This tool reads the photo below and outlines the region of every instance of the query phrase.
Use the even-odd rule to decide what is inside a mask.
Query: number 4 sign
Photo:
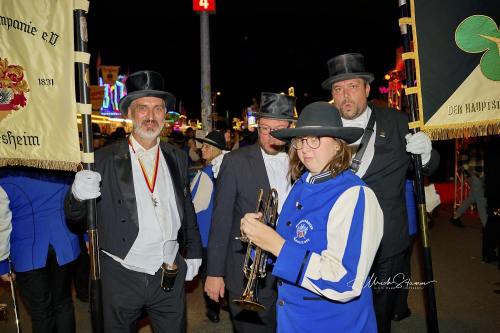
[[[193,10],[196,11],[200,12],[207,11],[215,11],[216,7],[215,6],[215,0],[193,0]]]

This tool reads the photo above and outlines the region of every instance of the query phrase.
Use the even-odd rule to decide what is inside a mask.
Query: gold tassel
[[[491,135],[500,134],[500,122],[498,121],[493,122],[489,121],[475,123],[463,124],[459,127],[430,127],[421,129],[433,140],[443,140],[459,138],[464,138]]]
[[[59,161],[37,160],[31,160],[16,158],[0,158],[0,167],[11,166],[23,166],[39,168],[44,169],[54,170],[71,171],[75,171],[76,173],[79,163],[70,162],[64,161]]]

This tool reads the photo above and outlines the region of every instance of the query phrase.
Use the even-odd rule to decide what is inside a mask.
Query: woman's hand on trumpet
[[[242,236],[245,236],[257,246],[263,250],[273,254],[277,257],[279,254],[285,242],[285,241],[275,230],[258,220],[262,217],[262,213],[247,213],[241,220],[240,228]]]

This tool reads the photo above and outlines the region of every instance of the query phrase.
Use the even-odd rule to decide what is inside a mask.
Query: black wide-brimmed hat
[[[297,119],[294,116],[294,111],[295,107],[296,97],[282,94],[266,92],[261,92],[261,98],[259,112],[252,113],[253,116],[260,118],[271,118],[275,119],[292,121]]]
[[[330,77],[322,83],[322,89],[331,90],[333,83],[355,78],[361,78],[370,83],[374,80],[374,74],[365,71],[364,60],[364,55],[357,53],[349,53],[337,56],[330,59],[327,64]]]
[[[206,135],[205,138],[194,138],[198,141],[206,143],[215,147],[219,149],[224,150],[226,149],[226,143],[225,139],[224,134],[218,131],[214,130]]]
[[[175,106],[176,99],[174,95],[168,92],[164,91],[164,80],[160,73],[152,71],[139,71],[132,74],[128,77],[125,83],[127,92],[127,95],[122,98],[119,103],[119,108],[121,113],[125,118],[127,115],[127,110],[132,101],[144,97],[157,97],[165,100],[165,103],[167,108]]]
[[[315,102],[306,106],[300,114],[295,128],[290,128],[272,131],[271,134],[275,138],[283,140],[289,140],[294,137],[311,136],[327,136],[342,139],[348,143],[354,142],[360,138],[364,132],[364,128],[352,127],[343,127],[342,121],[338,109],[327,102]]]

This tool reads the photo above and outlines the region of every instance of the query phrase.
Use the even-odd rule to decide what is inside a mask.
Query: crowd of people
[[[203,168],[206,161],[202,156],[202,150],[201,143],[197,144],[196,129],[190,126],[188,126],[183,129],[176,129],[175,131],[171,125],[165,125],[159,137],[163,141],[167,142],[186,152],[188,156],[189,170],[189,179],[193,178],[199,170]],[[257,129],[254,127],[239,129],[232,128],[224,129],[224,127],[216,131],[222,133],[224,140],[224,150],[229,151],[237,149],[245,146],[254,144],[257,139]],[[125,138],[130,134],[126,132],[125,127],[117,127],[114,131],[109,134],[104,134],[98,124],[93,123],[93,148],[96,150]],[[80,132],[80,140],[83,134]]]
[[[185,332],[187,323],[185,283],[200,275],[205,294],[206,316],[214,323],[218,322],[222,302],[226,302],[235,332],[391,332],[391,321],[410,316],[405,294],[390,286],[396,275],[410,272],[411,237],[417,232],[410,220],[415,213],[408,177],[413,171],[412,155],[420,155],[424,174],[431,175],[439,165],[439,156],[424,132],[410,133],[406,113],[367,103],[374,75],[365,69],[363,55],[352,53],[333,57],[328,63],[328,77],[322,84],[331,94],[333,100],[310,103],[295,117],[296,97],[270,92],[262,92],[255,131],[215,130],[197,138],[194,128],[164,135],[164,119],[169,106],[175,104],[175,96],[165,90],[163,77],[155,71],[141,71],[131,74],[126,81],[127,95],[119,101],[121,114],[132,121],[133,129],[128,136],[122,129],[105,143],[98,128],[94,128],[95,170],[80,170],[75,174],[14,167],[0,169],[0,274],[3,280],[16,279],[31,318],[34,332],[76,332],[71,287],[77,259],[87,251],[84,245],[88,205],[95,199],[97,210],[104,332],[136,332],[138,320],[147,314],[154,332]],[[252,301],[264,307],[262,311],[252,311],[233,302],[241,298],[248,286],[243,270],[249,243],[268,253],[263,276],[258,279]],[[278,194],[276,226],[261,222],[268,220],[256,208],[260,189],[268,196],[272,188]],[[498,224],[498,196],[488,196],[488,218]],[[367,280],[385,282],[368,284]]]

